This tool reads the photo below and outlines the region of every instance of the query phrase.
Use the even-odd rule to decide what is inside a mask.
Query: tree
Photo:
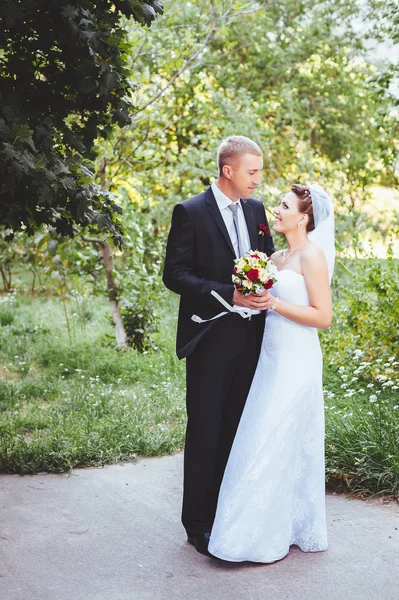
[[[386,71],[371,64],[363,47],[362,33],[353,30],[351,15],[357,11],[358,1],[304,0],[285,0],[281,2],[191,2],[176,0],[150,30],[132,29],[133,67],[142,73],[141,85],[134,93],[136,110],[133,126],[126,126],[113,138],[103,143],[99,174],[107,188],[149,213],[156,223],[167,227],[170,207],[176,202],[199,192],[215,173],[215,158],[218,141],[228,135],[239,132],[255,138],[264,150],[265,160],[263,198],[274,203],[275,190],[283,190],[289,182],[316,180],[330,188],[338,205],[340,241],[351,245],[353,233],[371,225],[362,210],[370,185],[381,182],[392,185],[396,151],[395,119],[391,114],[391,101],[386,92]],[[176,36],[184,41],[177,52]]]
[[[108,230],[116,242],[121,242],[120,209],[111,196],[94,183],[91,161],[95,158],[94,141],[97,137],[109,138],[115,126],[130,124],[132,103],[131,92],[134,87],[127,64],[129,46],[121,19],[131,19],[143,25],[149,25],[162,8],[160,0],[101,0],[95,3],[84,0],[24,0],[4,0],[0,9],[0,228],[9,229],[10,237],[15,231],[26,230],[30,235],[43,224],[52,225],[60,234],[72,236],[81,228],[86,226],[97,231]]]

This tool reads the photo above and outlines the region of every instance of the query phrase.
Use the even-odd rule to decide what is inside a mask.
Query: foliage
[[[129,233],[125,239],[125,244],[118,271],[118,279],[120,287],[121,305],[121,314],[130,345],[141,352],[147,351],[155,348],[151,335],[158,330],[160,303],[166,292],[161,280],[161,272],[163,265],[164,246],[166,237],[164,232],[154,231],[154,224],[149,220],[147,215],[130,204],[126,208],[125,212],[130,224]]]
[[[4,327],[9,325],[13,323],[15,316],[15,296],[9,294],[0,299],[0,327]]]
[[[26,275],[27,270],[31,273],[32,278],[29,288],[31,292],[40,291],[47,294],[52,280],[55,293],[61,291],[60,284],[65,284],[67,278],[71,288],[80,289],[90,288],[92,292],[98,293],[103,284],[102,277],[101,256],[98,251],[83,241],[80,235],[71,240],[61,236],[51,227],[38,231],[32,238],[22,233],[16,233],[12,241],[6,241],[0,236],[0,267],[12,267],[14,275],[18,275],[18,270]],[[16,279],[16,286],[20,287]],[[2,286],[6,292],[6,286]]]
[[[348,266],[335,277],[335,293],[334,320],[331,328],[322,334],[325,370],[326,432],[326,471],[328,480],[356,493],[399,493],[399,358],[398,351],[399,333],[396,325],[399,321],[399,309],[397,300],[399,292],[399,261],[394,259],[390,250],[386,261],[382,261],[370,254],[357,261],[345,261]]]
[[[159,226],[167,226],[172,205],[202,190],[216,174],[215,157],[218,143],[225,136],[240,132],[257,140],[265,152],[264,186],[259,193],[266,202],[274,202],[276,197],[290,182],[316,180],[331,191],[338,206],[338,238],[344,246],[350,246],[355,230],[360,233],[372,225],[383,234],[384,228],[376,215],[371,219],[362,211],[364,203],[370,196],[369,185],[381,182],[391,185],[395,182],[394,169],[398,147],[397,120],[391,112],[392,100],[387,90],[390,82],[390,69],[370,63],[362,46],[361,35],[354,32],[348,15],[356,13],[358,3],[306,2],[283,1],[266,7],[254,2],[178,2],[166,7],[165,14],[155,22],[150,31],[134,29],[130,35],[135,53],[132,62],[142,73],[140,87],[133,93],[137,107],[133,127],[126,127],[112,139],[102,145],[99,175],[111,191],[126,190],[132,202],[149,207]],[[176,28],[184,40],[178,53],[175,45]]]
[[[335,304],[333,324],[331,328],[323,334],[323,341],[326,352],[330,360],[337,364],[345,365],[355,351],[363,352],[367,360],[376,360],[382,356],[396,354],[399,342],[399,329],[395,326],[399,321],[399,306],[397,300],[399,293],[399,261],[392,256],[392,246],[386,261],[381,261],[371,254],[359,259],[359,265],[351,260],[349,270],[339,272],[335,279],[335,293],[338,300]]]
[[[0,166],[2,177],[0,188],[0,227],[14,231],[25,230],[30,234],[41,225],[50,224],[63,235],[75,235],[77,225],[110,230],[116,241],[120,241],[121,227],[118,208],[111,196],[94,184],[90,160],[94,159],[93,142],[99,136],[110,137],[114,124],[121,126],[130,122],[132,84],[127,64],[128,45],[125,31],[120,22],[122,15],[148,26],[161,9],[159,0],[144,0],[91,3],[86,0],[51,2],[44,0],[28,0],[24,3],[5,0],[0,8],[0,139],[1,143]]]
[[[144,354],[135,351],[119,352],[115,349],[108,320],[105,316],[106,305],[104,299],[91,298],[92,317],[84,330],[78,328],[73,343],[69,341],[62,312],[58,303],[51,299],[18,296],[8,294],[3,304],[11,303],[14,319],[12,323],[0,328],[0,356],[3,367],[0,379],[0,470],[7,472],[65,471],[79,465],[92,465],[131,459],[138,455],[153,455],[182,449],[185,426],[184,391],[184,365],[174,357],[176,298],[171,294],[161,301],[161,330],[157,337],[158,351]],[[339,480],[346,489],[359,493],[397,493],[399,489],[399,405],[398,390],[399,382],[398,361],[394,355],[370,359],[358,348],[341,356],[342,348],[334,354],[323,333],[325,372],[326,426],[326,473],[330,484]]]
[[[147,352],[152,346],[150,339],[150,335],[156,331],[156,316],[154,312],[155,304],[150,301],[147,297],[142,298],[139,290],[131,300],[122,302],[121,314],[129,345],[141,352]]]
[[[92,300],[93,319],[84,331],[78,331],[72,344],[67,336],[60,306],[53,300],[38,298],[30,305],[25,298],[20,298],[20,308],[14,323],[0,329],[0,354],[3,367],[0,379],[0,471],[26,473],[42,471],[61,472],[76,466],[103,464],[120,460],[132,460],[138,455],[155,455],[179,449],[183,446],[185,417],[184,402],[184,366],[174,357],[170,341],[172,337],[168,324],[164,321],[162,351],[144,355],[137,352],[119,353],[110,341],[111,331],[105,315],[106,305],[103,300]]]
[[[335,377],[326,381],[325,399],[326,403],[326,479],[335,485],[338,481],[342,487],[355,493],[380,493],[399,494],[399,362],[395,356],[382,355],[376,360],[365,360],[365,352],[357,348],[351,355],[347,351],[345,366],[334,366]]]
[[[0,270],[9,269],[14,276],[16,288],[20,288],[16,266],[23,272],[29,270],[32,275],[31,285],[24,288],[33,292],[38,291],[47,295],[51,292],[59,297],[62,303],[70,337],[75,338],[77,329],[84,329],[90,317],[90,296],[102,294],[105,286],[103,260],[100,248],[86,241],[84,236],[76,236],[73,240],[60,236],[54,228],[47,228],[30,237],[18,232],[12,241],[5,241],[0,236]],[[117,252],[114,263],[115,293],[117,298],[122,304],[122,316],[128,337],[128,344],[143,352],[155,347],[150,337],[157,329],[159,302],[165,292],[161,279],[161,273],[166,235],[166,231],[157,231],[147,214],[121,197],[121,201],[126,203],[125,217],[129,222],[129,233],[126,234],[123,248]],[[9,286],[4,284],[4,291],[9,291]]]

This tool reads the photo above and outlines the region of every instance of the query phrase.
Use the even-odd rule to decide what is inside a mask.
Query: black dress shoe
[[[206,556],[213,557],[208,551],[208,546],[211,534],[207,532],[207,533],[192,535],[188,535],[188,542],[193,545],[198,552]]]

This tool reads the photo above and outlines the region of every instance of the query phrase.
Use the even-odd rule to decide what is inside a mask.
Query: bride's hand
[[[265,310],[273,305],[274,298],[270,293],[266,291],[262,294],[254,294],[244,295],[236,289],[233,295],[233,304],[239,306],[246,308],[249,308],[257,310]]]
[[[271,293],[267,291],[266,293],[261,296],[265,298],[264,299],[266,304],[266,308],[270,309],[275,303],[276,301],[276,297],[270,294]]]

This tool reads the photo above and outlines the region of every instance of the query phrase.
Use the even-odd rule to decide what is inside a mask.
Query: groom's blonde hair
[[[223,167],[228,164],[233,159],[241,155],[247,153],[262,156],[262,152],[257,143],[244,136],[230,136],[221,143],[218,150],[217,159],[219,175],[223,175]]]

